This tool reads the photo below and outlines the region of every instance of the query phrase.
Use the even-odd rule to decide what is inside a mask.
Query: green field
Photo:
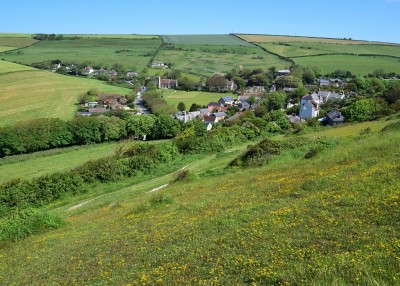
[[[374,56],[361,56],[339,55],[328,55],[326,56],[315,56],[296,58],[295,61],[298,64],[305,67],[315,67],[323,74],[330,73],[338,69],[343,70],[348,70],[355,74],[363,75],[364,74],[372,73],[374,70],[382,68],[386,72],[391,72],[400,73],[400,59],[394,59],[390,57]]]
[[[22,178],[27,179],[40,176],[51,173],[70,170],[88,161],[106,157],[113,154],[119,143],[106,143],[104,144],[91,145],[76,147],[70,147],[62,149],[57,149],[25,155],[20,155],[2,158],[0,160],[0,184],[15,178]]]
[[[311,42],[313,43],[318,42],[320,43],[339,44],[351,45],[356,44],[382,44],[386,45],[391,43],[376,42],[372,41],[354,40],[349,40],[329,38],[313,37],[296,36],[276,35],[249,34],[237,34],[237,36],[246,41],[251,42],[263,43],[272,42]],[[398,45],[397,43],[393,45]]]
[[[37,71],[37,70],[31,67],[8,62],[6,61],[0,61],[0,75],[16,72],[23,71]]]
[[[297,64],[308,67],[315,67],[323,73],[330,73],[338,69],[347,70],[355,74],[365,75],[372,72],[377,69],[382,69],[386,72],[391,72],[400,73],[400,45],[384,43],[361,41],[357,41],[334,39],[281,36],[255,35],[238,35],[243,39],[257,44],[268,51],[293,60]]]
[[[29,37],[19,37],[5,36],[8,34],[0,34],[0,53],[7,51],[21,48],[29,46],[34,44],[38,42],[38,41],[33,39]]]
[[[83,38],[74,40],[42,41],[32,46],[16,51],[3,52],[0,57],[8,61],[12,61],[30,65],[36,63],[45,61],[60,60],[66,64],[74,63],[75,64],[89,64],[98,66],[109,67],[117,63],[122,65],[127,69],[141,70],[146,67],[151,57],[160,45],[162,41],[158,38],[142,39],[125,39],[103,38]]]
[[[0,38],[31,38],[32,34],[22,33],[0,33]]]
[[[266,53],[258,47],[228,46],[212,45],[173,45],[174,47],[168,46],[160,51],[156,57],[156,61],[160,61],[172,64],[172,68],[185,72],[207,77],[216,73],[226,73],[234,69],[238,70],[242,68],[246,68],[250,69],[261,68],[266,70],[268,67],[275,66],[278,68],[282,68],[286,66],[287,62],[283,61],[276,56]]]
[[[400,140],[400,132],[382,133],[376,132],[388,122],[379,121],[370,135],[358,136],[358,126],[351,126],[356,130],[350,135],[348,126],[327,129],[323,135],[330,139],[322,151],[310,159],[303,159],[312,146],[290,150],[273,157],[265,166],[243,169],[225,169],[226,164],[247,146],[181,163],[176,170],[184,166],[192,175],[187,181],[171,183],[172,174],[168,173],[135,185],[117,188],[117,184],[100,186],[106,193],[46,207],[48,211],[64,217],[68,223],[63,227],[19,241],[2,245],[0,260],[0,285],[26,285],[33,281],[40,285],[252,285],[397,285],[400,278],[399,251],[400,191],[399,162]],[[341,128],[352,137],[337,137]],[[150,191],[162,186],[158,191]]]
[[[159,37],[160,36],[150,35],[149,35],[129,34],[63,34],[64,37],[73,37],[92,38],[104,38],[123,39],[158,39]]]
[[[383,55],[396,57],[400,57],[400,46],[390,45],[381,45],[373,44],[375,45],[357,44],[350,45],[342,44],[317,43],[307,42],[280,42],[278,43],[260,43],[259,45],[270,51],[286,57],[294,58],[304,56],[326,54],[348,54],[361,55],[365,54],[372,55]]]
[[[233,94],[220,93],[204,92],[194,91],[186,92],[188,91],[166,90],[161,90],[160,93],[170,106],[177,107],[179,102],[185,102],[186,110],[189,111],[191,105],[194,103],[202,105],[206,105],[211,102],[217,102],[221,97],[231,95]]]
[[[100,81],[59,75],[50,72],[37,70],[30,70],[27,67],[0,61],[0,70],[5,69],[9,73],[0,74],[0,99],[2,103],[0,106],[0,126],[9,124],[13,124],[18,121],[36,118],[52,117],[54,118],[69,119],[73,118],[77,108],[76,104],[80,95],[86,92],[90,89],[95,88],[106,93],[113,93],[128,94],[131,90],[112,86]]]
[[[253,46],[252,44],[242,40],[232,35],[163,35],[162,38],[165,43],[170,44],[198,45],[202,46],[207,45],[212,45],[235,46]]]

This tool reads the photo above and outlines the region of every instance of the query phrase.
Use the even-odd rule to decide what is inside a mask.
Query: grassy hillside
[[[232,35],[163,35],[162,37],[164,42],[170,44],[198,45],[214,45],[235,46],[253,46],[252,44],[242,40]]]
[[[46,61],[56,60],[60,60],[64,63],[71,63],[80,64],[85,63],[94,65],[94,64],[106,67],[110,67],[114,64],[118,63],[129,69],[141,70],[147,65],[151,57],[161,43],[160,38],[151,38],[147,39],[137,38],[132,39],[130,38],[119,39],[111,38],[80,38],[82,39],[70,40],[48,41],[42,41],[30,47],[16,51],[3,52],[0,56],[8,61],[19,62],[25,64],[29,64]]]
[[[314,42],[334,44],[343,44],[347,45],[358,44],[367,44],[365,45],[374,44],[392,44],[390,43],[386,43],[370,41],[356,40],[338,39],[330,38],[310,37],[298,36],[276,35],[272,35],[250,34],[238,34],[239,37],[249,42],[258,42],[262,43],[271,42]],[[398,44],[393,44],[396,45]]]
[[[31,38],[30,35],[20,34],[0,34],[0,53],[3,52],[20,48],[32,45],[38,42],[38,41]]]
[[[51,117],[56,117],[64,119],[71,119],[74,115],[77,109],[77,105],[78,97],[90,89],[95,88],[106,93],[116,93],[127,94],[131,90],[116,87],[108,85],[100,81],[64,76],[45,71],[35,70],[27,67],[0,61],[0,70],[8,72],[4,74],[0,74],[0,98],[2,103],[0,106],[0,125],[12,124],[18,121],[34,118]]]
[[[315,67],[323,73],[330,73],[339,69],[344,70],[348,70],[355,74],[367,74],[381,68],[386,72],[391,72],[400,73],[400,45],[396,44],[373,42],[345,40],[335,39],[281,36],[255,35],[238,35],[243,39],[257,44],[268,51],[293,60],[297,64],[308,67]]]
[[[295,58],[295,63],[305,67],[316,67],[323,74],[330,73],[338,69],[343,70],[348,70],[354,74],[358,74],[361,75],[371,73],[378,69],[382,69],[386,72],[391,72],[400,73],[400,59],[394,59],[389,57],[379,56],[362,56],[340,55],[330,55],[326,56],[318,56]]]
[[[368,45],[364,44],[333,44],[314,42],[276,42],[274,43],[260,43],[260,45],[268,50],[286,57],[296,58],[296,57],[313,55],[330,54],[339,54],[372,55],[383,55],[395,57],[400,57],[400,45],[384,45],[372,44]]]
[[[14,243],[1,245],[0,270],[0,284],[24,285],[33,281],[39,285],[83,285],[249,285],[397,285],[400,278],[399,251],[400,191],[399,162],[400,140],[400,130],[382,133],[376,131],[359,137],[357,131],[353,133],[354,138],[336,137],[337,127],[326,132],[325,147],[310,160],[303,157],[314,147],[309,145],[285,152],[272,158],[267,165],[258,168],[236,169],[223,169],[237,153],[223,153],[206,157],[186,166],[192,176],[187,180],[164,186],[171,180],[171,176],[162,176],[157,179],[71,204],[53,208],[52,212],[65,217],[69,223],[64,227]],[[158,186],[165,187],[152,192]]]

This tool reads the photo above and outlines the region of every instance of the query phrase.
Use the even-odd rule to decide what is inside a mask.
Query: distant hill
[[[349,71],[355,74],[365,75],[381,68],[387,72],[400,73],[400,44],[364,41],[345,39],[338,39],[311,37],[283,36],[267,35],[250,35],[240,34],[239,37],[245,40],[258,45],[267,51],[292,60],[299,65],[313,68],[319,71],[323,74],[332,72],[339,69]]]

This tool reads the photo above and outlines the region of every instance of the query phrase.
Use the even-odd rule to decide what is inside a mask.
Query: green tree
[[[148,115],[144,114],[144,115],[131,116],[127,121],[126,126],[128,135],[136,137],[146,135],[150,135],[153,129],[156,117],[153,115]]]
[[[238,88],[239,89],[243,87],[245,87],[246,84],[243,78],[242,78],[238,76],[234,76],[232,80],[234,81]]]
[[[224,90],[226,87],[227,82],[224,76],[218,75],[214,75],[206,80],[206,86],[209,90],[213,91],[216,90],[216,91],[220,90]]]
[[[296,88],[300,87],[303,85],[301,80],[299,78],[292,76],[280,76],[276,81],[277,88],[291,87]]]
[[[270,82],[265,74],[266,73],[258,73],[250,76],[248,83],[249,86],[268,86]]]
[[[73,134],[74,142],[77,144],[83,144],[98,143],[102,141],[101,123],[99,117],[93,116],[83,116],[81,117],[76,117],[70,122],[71,130]]]
[[[184,102],[179,102],[177,108],[178,110],[182,112],[186,110],[186,106]]]
[[[156,119],[150,136],[156,139],[167,139],[175,137],[180,131],[181,130],[181,126],[178,120],[175,120],[172,116],[160,114]]]
[[[382,107],[378,106],[377,106],[376,102],[373,98],[370,98],[366,99],[362,99],[357,101],[353,103],[343,110],[343,113],[346,119],[346,121],[353,122],[360,122],[368,120],[371,120],[377,112]]]
[[[126,129],[126,125],[125,121],[117,117],[113,116],[110,117],[106,116],[105,117],[101,117],[100,122],[101,120],[101,125],[102,141],[109,141],[121,139],[126,137],[127,134]]]
[[[197,111],[202,108],[202,106],[198,104],[194,103],[193,103],[190,108],[189,111],[190,112]]]
[[[247,101],[250,105],[251,106],[255,104],[256,102],[256,97],[254,96],[250,96],[247,100]]]
[[[264,99],[263,104],[267,109],[269,111],[282,109],[284,106],[286,98],[286,94],[278,92],[275,92],[268,94],[266,98]]]
[[[311,84],[315,83],[316,77],[315,73],[312,69],[308,68],[305,68],[303,71],[302,75],[302,79],[305,84]]]

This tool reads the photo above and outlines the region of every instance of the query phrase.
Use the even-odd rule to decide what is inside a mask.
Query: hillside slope
[[[24,285],[33,281],[37,285],[249,285],[397,285],[400,278],[400,208],[400,141],[399,122],[391,131],[373,133],[351,137],[327,138],[317,143],[286,151],[270,158],[266,165],[254,168],[214,168],[229,152],[215,156],[206,169],[201,171],[193,167],[186,168],[193,174],[183,181],[174,183],[157,191],[149,192],[155,184],[133,186],[97,199],[96,205],[88,201],[52,210],[68,219],[68,224],[62,228],[31,237],[23,241],[2,245],[0,260],[0,284]],[[297,137],[287,139],[296,141]]]
[[[65,76],[3,61],[0,61],[0,99],[2,103],[0,106],[0,125],[13,124],[18,121],[35,118],[56,117],[63,119],[72,119],[78,107],[76,104],[80,95],[91,89],[97,89],[106,93],[113,93],[128,94],[130,90],[108,85],[102,81]]]

